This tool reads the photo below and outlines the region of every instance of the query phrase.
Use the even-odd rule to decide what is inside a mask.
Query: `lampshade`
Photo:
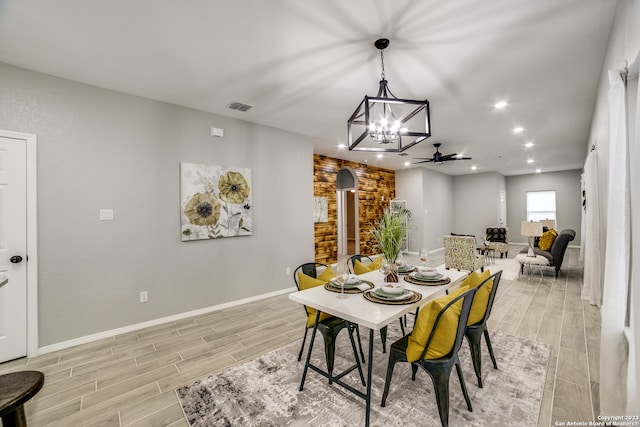
[[[521,235],[531,237],[540,236],[543,234],[542,230],[542,226],[541,222],[537,221],[522,221],[521,228]]]
[[[540,222],[543,228],[546,227],[550,230],[551,229],[555,229],[556,227],[556,223],[555,219],[544,219],[546,220],[541,220]]]
[[[386,152],[401,152],[431,136],[429,106],[428,100],[411,100],[397,98],[388,87],[388,82],[385,77],[383,50],[389,45],[389,39],[379,39],[373,44],[380,50],[382,70],[378,93],[375,97],[366,96],[348,120],[348,149],[355,151]]]

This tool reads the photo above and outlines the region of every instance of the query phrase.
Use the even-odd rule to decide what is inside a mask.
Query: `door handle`
[[[16,264],[22,262],[23,258],[22,257],[18,255],[15,255],[10,258],[10,262]]]

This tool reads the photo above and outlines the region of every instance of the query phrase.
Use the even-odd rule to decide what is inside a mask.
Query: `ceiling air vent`
[[[253,106],[246,104],[245,104],[238,102],[233,102],[228,105],[228,109],[237,110],[243,112],[245,112],[252,108]]]

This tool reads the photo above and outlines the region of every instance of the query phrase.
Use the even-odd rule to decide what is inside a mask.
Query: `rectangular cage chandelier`
[[[428,100],[410,100],[397,98],[388,88],[388,82],[385,77],[383,51],[389,44],[389,39],[379,39],[373,44],[380,50],[382,70],[378,93],[375,97],[365,96],[348,121],[348,149],[352,151],[387,152],[401,152],[417,144],[431,136],[429,102]]]

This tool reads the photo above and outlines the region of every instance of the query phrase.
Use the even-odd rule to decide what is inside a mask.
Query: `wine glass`
[[[423,266],[423,267],[427,265],[426,264],[428,260],[428,250],[425,248],[421,248],[419,252],[419,257],[422,262]]]
[[[336,276],[335,281],[340,285],[341,291],[340,295],[338,295],[338,298],[347,298],[344,294],[344,285],[347,280],[349,276],[349,271],[348,267],[347,262],[338,262],[336,265]]]
[[[391,269],[391,265],[387,259],[385,257],[379,269],[379,270],[385,277],[389,274]]]

